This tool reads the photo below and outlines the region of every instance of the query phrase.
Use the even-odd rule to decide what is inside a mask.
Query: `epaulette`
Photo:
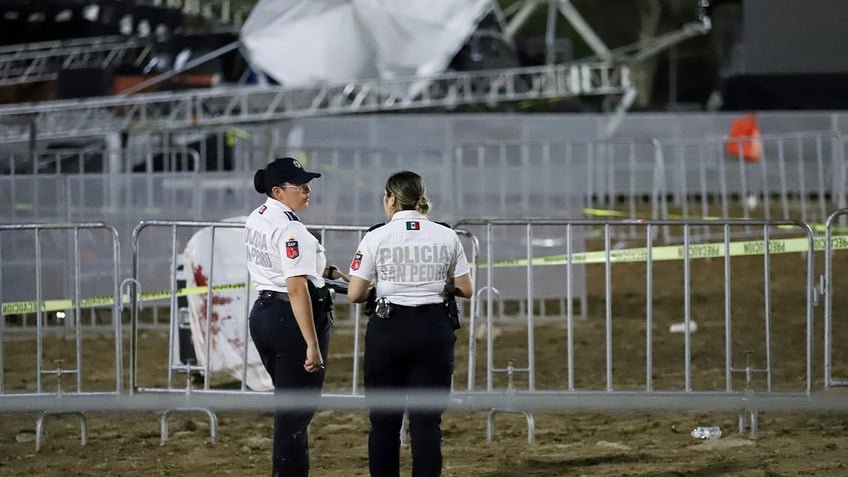
[[[443,222],[433,221],[435,223],[445,227],[449,229],[453,228],[447,223]]]
[[[384,223],[379,223],[370,227],[366,232],[369,232],[374,230],[386,224]]]
[[[285,215],[292,221],[300,221],[299,217],[293,212],[291,211],[284,211]]]

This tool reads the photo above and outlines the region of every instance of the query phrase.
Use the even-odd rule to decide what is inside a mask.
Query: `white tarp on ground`
[[[442,72],[469,37],[482,17],[491,8],[489,0],[259,0],[240,31],[245,54],[253,64],[280,83],[289,87],[342,84],[357,79],[392,79],[432,75]]]
[[[246,385],[253,390],[272,390],[273,386],[270,377],[264,368],[247,329],[247,315],[258,294],[252,288],[245,303],[245,291],[243,287],[213,291],[211,299],[212,303],[210,326],[210,371],[226,373],[238,380],[242,379],[245,346],[248,346]],[[184,253],[187,287],[212,285],[216,286],[247,283],[246,252],[244,245],[242,228],[217,228],[214,235],[214,253],[212,253],[212,231],[207,227],[196,233],[187,243]],[[188,302],[192,339],[199,366],[205,366],[207,323],[207,293],[188,295]],[[246,216],[227,220],[244,223]],[[213,277],[208,277],[211,268]]]

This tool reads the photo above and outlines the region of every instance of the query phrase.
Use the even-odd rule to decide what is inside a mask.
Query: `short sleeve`
[[[376,266],[376,261],[368,246],[369,238],[367,233],[358,246],[356,251],[352,259],[349,270],[349,275],[355,276],[370,282],[374,278]]]
[[[318,241],[300,222],[290,222],[289,226],[280,230],[279,235],[275,239],[279,248],[283,274],[286,279],[291,277],[300,275],[315,276],[318,268],[316,261],[318,254]]]
[[[454,261],[452,265],[452,277],[458,277],[470,273],[470,271],[463,247],[459,237],[455,235],[455,245],[456,251]]]

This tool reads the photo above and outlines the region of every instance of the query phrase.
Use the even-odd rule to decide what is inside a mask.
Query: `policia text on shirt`
[[[252,229],[249,227],[245,227],[245,242],[248,246],[248,260],[252,263],[269,269],[272,265],[270,256],[268,252],[268,240],[266,234],[260,232]]]

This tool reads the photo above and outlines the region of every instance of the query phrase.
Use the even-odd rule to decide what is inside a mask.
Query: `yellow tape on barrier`
[[[5,316],[29,313],[34,313],[38,310],[35,301],[20,301],[2,303],[2,314]],[[76,308],[75,300],[65,299],[56,300],[42,300],[41,312],[64,311]],[[80,308],[90,308],[115,304],[115,296],[100,296],[80,299]],[[139,301],[153,301],[171,298],[171,290],[161,290],[153,292],[143,293],[139,296]],[[207,293],[208,286],[177,288],[176,293],[177,297]],[[213,291],[240,289],[245,288],[245,283],[234,283],[236,284],[216,285],[212,287]],[[123,300],[128,302],[129,296],[124,293]]]
[[[769,239],[768,248],[770,254],[798,253],[808,251],[807,238]],[[715,243],[693,244],[689,246],[689,259],[717,258],[726,256],[725,242]],[[611,263],[644,262],[648,261],[648,247],[610,250],[609,259]],[[729,256],[740,256],[763,255],[765,248],[765,243],[761,240],[728,242]],[[651,260],[656,261],[684,260],[687,248],[682,245],[651,247]],[[37,311],[36,301],[21,301],[2,303],[2,314],[6,316],[27,313],[33,313]],[[590,251],[571,254],[571,264],[592,264],[605,263],[607,259],[606,251]],[[43,300],[41,312],[61,311],[75,308],[74,300],[62,299],[60,300]],[[533,266],[544,266],[565,265],[569,262],[566,254],[532,258],[530,262]],[[111,296],[89,297],[80,300],[80,308],[88,308],[115,304],[115,298]],[[139,298],[141,302],[168,299],[171,295],[170,289],[140,294]],[[185,296],[206,293],[209,289],[205,286],[178,288],[176,296]],[[832,236],[832,250],[848,250],[848,235]],[[528,266],[528,259],[516,259],[496,262],[494,268]],[[245,288],[245,283],[230,284],[213,286],[213,291],[240,289]],[[821,251],[825,249],[825,237],[814,238],[814,251]],[[128,300],[128,296],[124,294],[124,301]]]
[[[808,242],[806,238],[794,238],[790,239],[769,239],[768,248],[770,254],[796,253],[808,251]],[[648,261],[648,247],[610,250],[609,257],[610,263],[644,262]],[[693,244],[689,246],[689,259],[719,258],[725,256],[725,243],[715,243]],[[762,255],[765,250],[765,243],[761,240],[755,241],[728,242],[729,256],[739,256]],[[658,261],[684,260],[686,247],[682,245],[658,246],[651,248],[651,260]],[[606,251],[575,252],[571,256],[571,264],[590,264],[605,263],[607,259]],[[564,254],[533,258],[530,263],[534,266],[564,265],[568,263],[568,256]],[[527,258],[495,262],[493,268],[524,266],[528,265]],[[832,236],[832,250],[848,249],[848,235]],[[814,238],[814,251],[821,251],[825,249],[825,237]]]
[[[628,213],[620,211],[603,209],[589,208],[583,208],[584,215],[598,217],[609,217],[628,218]],[[675,220],[725,220],[727,217],[709,216],[686,216],[679,214],[668,214],[664,219]],[[807,223],[815,232],[824,233],[826,229],[826,224]],[[832,231],[841,233],[848,232],[848,227],[832,225],[831,228]],[[776,228],[790,229],[796,227],[783,225]]]

